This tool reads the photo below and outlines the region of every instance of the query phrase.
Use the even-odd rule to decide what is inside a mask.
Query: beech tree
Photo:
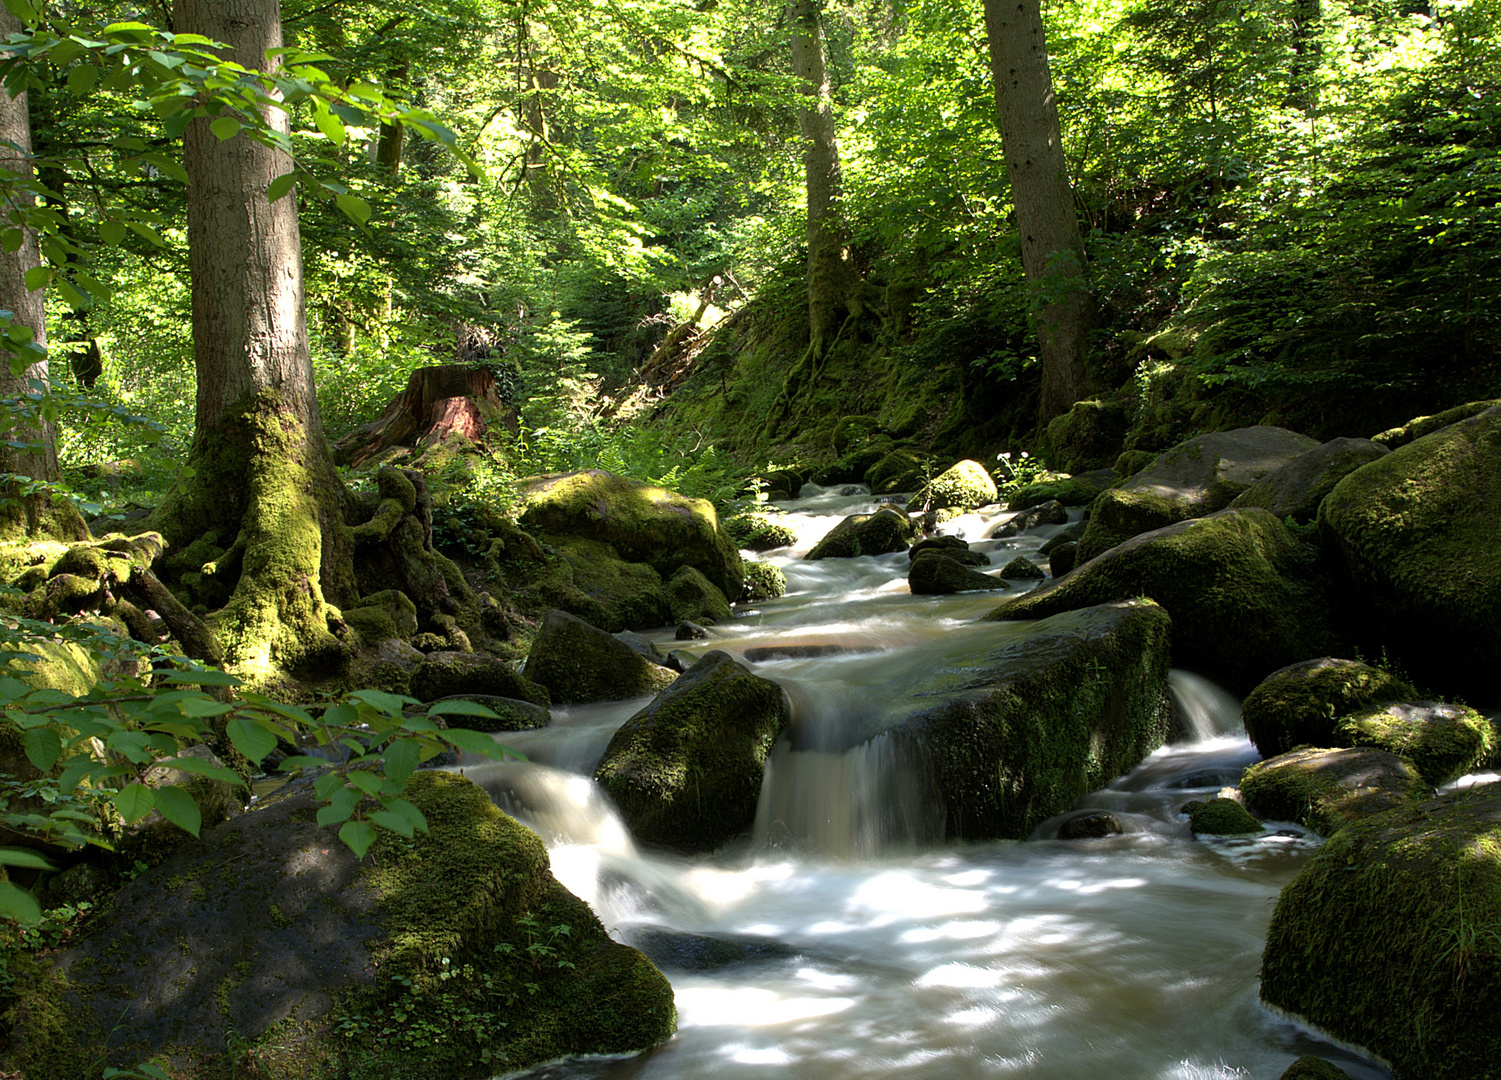
[[[1023,269],[1032,293],[1042,371],[1040,418],[1042,424],[1070,409],[1086,392],[1088,381],[1086,353],[1093,306],[1081,233],[1063,152],[1059,118],[1047,52],[1040,0],[985,0],[985,17],[997,110],[1020,243]]]

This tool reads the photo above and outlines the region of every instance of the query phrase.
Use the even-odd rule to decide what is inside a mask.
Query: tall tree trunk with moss
[[[48,490],[31,490],[36,482],[49,483],[60,479],[54,424],[40,417],[21,418],[17,406],[11,406],[9,419],[15,421],[0,444],[0,473],[17,478],[0,482],[0,540],[51,539],[86,539],[89,530],[70,503],[54,502]],[[19,229],[21,242],[17,250],[0,252],[0,308],[13,314],[6,346],[0,350],[0,397],[20,402],[34,380],[48,380],[48,358],[24,347],[26,331],[35,347],[46,348],[45,290],[28,288],[26,272],[41,265],[37,236],[23,218],[34,203],[34,194],[22,191],[7,216],[5,229]],[[33,172],[28,97],[25,91],[13,98],[0,89],[0,168],[29,180]],[[0,37],[23,30],[23,25],[9,9],[0,5]]]
[[[809,340],[807,351],[789,373],[769,418],[774,424],[790,413],[798,395],[815,381],[827,351],[849,321],[860,314],[859,289],[860,277],[849,256],[849,235],[842,209],[842,181],[837,134],[825,57],[819,0],[791,0],[787,8],[791,64],[803,100],[799,110],[800,129],[805,145],[808,253],[807,257]]]
[[[1062,147],[1060,125],[1048,59],[1040,0],[986,0],[985,13],[998,116],[1020,240],[1022,263],[1032,296],[1042,370],[1040,417],[1042,424],[1070,409],[1088,390],[1087,342],[1094,311],[1082,240]]]
[[[330,604],[347,605],[355,600],[350,533],[341,519],[342,489],[325,440],[315,397],[305,318],[300,241],[295,197],[268,201],[269,183],[292,167],[288,157],[240,133],[224,142],[211,132],[207,118],[192,121],[185,135],[193,334],[197,380],[196,425],[188,475],[150,520],[176,550],[201,538],[224,550],[203,572],[234,583],[229,601],[208,619],[231,666],[255,678],[285,671],[322,675],[343,660],[342,646],[330,629]],[[202,34],[229,45],[228,57],[248,68],[266,69],[266,51],[283,46],[278,0],[177,0],[174,13],[178,32]],[[288,118],[277,109],[270,121],[285,129]]]

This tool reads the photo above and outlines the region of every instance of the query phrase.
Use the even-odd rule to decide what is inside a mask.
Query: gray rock
[[[1319,505],[1340,480],[1356,469],[1389,453],[1388,449],[1369,440],[1348,438],[1336,438],[1300,455],[1254,483],[1230,504],[1234,507],[1262,507],[1281,519],[1289,517],[1299,522],[1310,522],[1316,517]]]
[[[1125,831],[1118,818],[1109,812],[1098,811],[1070,818],[1059,826],[1058,838],[1066,840],[1091,839],[1121,834]]]
[[[992,538],[1006,538],[1034,528],[1046,525],[1066,524],[1068,519],[1067,509],[1062,502],[1053,499],[1022,510],[1009,520],[994,526],[987,535]]]
[[[913,561],[908,575],[909,587],[912,593],[918,595],[947,595],[964,591],[1005,589],[1010,587],[1004,580],[976,571],[949,557],[947,551],[929,550]]]

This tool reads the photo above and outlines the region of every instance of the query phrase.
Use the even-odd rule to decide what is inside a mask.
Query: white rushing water
[[[1195,841],[1177,810],[1187,799],[1212,797],[1257,756],[1240,727],[1238,701],[1198,675],[1174,671],[1170,686],[1184,741],[1158,751],[1134,771],[1041,826],[1029,841],[944,844],[934,802],[900,748],[862,734],[861,721],[892,688],[975,641],[972,620],[996,606],[995,594],[916,598],[906,589],[906,554],[805,562],[800,557],[844,515],[874,509],[863,489],[806,490],[787,510],[799,543],[766,556],[788,575],[789,594],[714,630],[714,641],[691,643],[690,652],[763,650],[753,669],[787,688],[796,718],[769,761],[752,838],[710,858],[686,859],[640,851],[589,777],[612,732],[645,701],[556,709],[551,728],[501,736],[531,760],[463,769],[548,842],[557,878],[591,904],[614,935],[653,954],[673,983],[679,1014],[678,1036],[639,1058],[574,1060],[532,1070],[533,1077],[662,1080],[788,1076],[818,1080],[1021,1077],[1037,1080],[1276,1078],[1301,1053],[1318,1052],[1359,1080],[1387,1077],[1386,1071],[1265,1010],[1256,997],[1260,952],[1277,893],[1308,857],[1315,841],[1291,827],[1259,837]],[[967,515],[948,524],[1000,566],[1019,553],[1033,556],[1055,527],[1004,540],[982,539],[1003,515]],[[1101,839],[1056,840],[1062,822],[1093,811],[1113,813],[1126,832]],[[799,656],[798,646],[841,646],[846,652]]]

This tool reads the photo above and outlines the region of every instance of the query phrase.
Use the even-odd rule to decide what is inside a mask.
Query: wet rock
[[[884,506],[873,514],[859,514],[846,517],[815,545],[805,558],[812,560],[837,557],[855,557],[906,551],[915,528],[912,523],[902,512]]]
[[[751,562],[746,564],[746,590],[743,598],[753,602],[774,599],[786,594],[787,584],[784,572],[774,564],[763,562]]]
[[[1058,838],[1066,840],[1090,839],[1122,834],[1125,830],[1117,817],[1109,812],[1099,811],[1068,819],[1059,826]]]
[[[992,538],[1006,538],[1040,526],[1066,524],[1068,519],[1067,511],[1063,503],[1055,499],[1031,507],[1018,513],[1007,521],[994,526],[987,535]]]
[[[1305,1055],[1300,1058],[1282,1074],[1279,1080],[1349,1080],[1348,1074],[1327,1060],[1310,1055]]]
[[[1501,665],[1501,545],[1496,544],[1497,522],[1501,520],[1501,405],[1407,444],[1347,475],[1322,503],[1318,518],[1321,541],[1339,566],[1356,624],[1368,637],[1373,653],[1383,646],[1418,680],[1484,701],[1494,694]]]
[[[725,528],[744,549],[761,552],[795,544],[797,540],[796,532],[773,515],[762,513],[738,515],[725,521]]]
[[[897,448],[884,455],[865,472],[863,480],[873,495],[879,496],[918,490],[934,469],[933,459],[924,453],[908,448]]]
[[[1497,735],[1490,721],[1474,710],[1462,705],[1429,701],[1391,703],[1361,710],[1338,720],[1337,729],[1341,744],[1379,749],[1399,754],[1411,761],[1426,782],[1436,787],[1476,770],[1490,761],[1497,744]]]
[[[1327,837],[1352,822],[1393,809],[1412,805],[1432,795],[1432,790],[1408,760],[1381,750],[1300,748],[1250,767],[1239,784],[1247,809],[1263,820],[1296,821]]]
[[[781,501],[796,499],[804,481],[804,474],[799,470],[791,468],[769,470],[762,479],[765,481],[764,494],[768,500]]]
[[[1054,579],[1059,578],[1071,572],[1077,563],[1078,543],[1071,541],[1067,541],[1053,549],[1049,556],[1049,573]]]
[[[1082,535],[1087,523],[1081,521],[1072,523],[1061,529],[1046,541],[1039,549],[1039,553],[1046,556],[1051,555],[1054,550],[1066,543],[1076,542]]]
[[[121,880],[114,872],[103,866],[89,862],[79,862],[46,879],[38,891],[38,897],[44,910],[48,910],[65,905],[76,907],[82,903],[97,904],[119,888]]]
[[[931,509],[951,509],[970,510],[995,502],[997,495],[996,484],[984,466],[978,462],[967,459],[959,462],[921,487],[906,506],[908,512],[925,511]]]
[[[771,646],[759,646],[746,649],[743,654],[744,660],[754,663],[790,659],[801,659],[880,651],[874,646],[844,643],[806,643],[786,642]]]
[[[534,640],[526,662],[527,677],[547,689],[554,701],[561,703],[579,703],[620,700],[652,694],[669,685],[676,676],[668,669],[648,659],[618,639],[564,612],[555,610],[548,613]]]
[[[624,560],[612,544],[585,538],[542,534],[554,556],[545,566],[545,573],[533,573],[527,590],[540,602],[564,611],[608,632],[645,629],[662,625],[670,620],[670,605],[661,575],[649,564]]]
[[[57,956],[51,969],[32,965],[18,983],[10,1043],[0,1054],[0,1068],[44,1080],[96,1076],[104,1066],[129,1067],[158,1052],[192,1064],[195,1076],[274,1074],[421,1076],[438,1080],[471,1080],[492,1075],[494,1054],[516,1068],[568,1054],[630,1052],[670,1036],[676,1023],[671,987],[643,955],[610,939],[591,911],[552,879],[542,841],[495,808],[484,791],[454,774],[423,770],[413,776],[405,793],[429,826],[410,840],[382,832],[363,862],[314,821],[318,805],[309,794],[290,796],[219,826],[122,890],[81,943]],[[451,1000],[435,977],[452,964],[493,988],[495,996],[464,999],[479,1014],[472,1025],[452,1025]],[[390,1029],[385,1040],[350,1040],[334,1027],[339,1015],[379,1016]],[[549,938],[556,964],[536,965],[528,951],[527,913],[543,930],[567,924],[570,933]],[[434,1042],[427,1033],[440,1026],[446,1037]]]
[[[1338,437],[1304,453],[1257,481],[1232,502],[1233,507],[1261,506],[1280,518],[1292,518],[1298,522],[1310,522],[1316,517],[1319,505],[1340,480],[1356,469],[1389,453],[1388,449],[1369,440]]]
[[[977,571],[950,557],[945,550],[929,550],[918,556],[912,563],[908,576],[909,588],[914,595],[947,595],[964,591],[1005,589],[1010,587],[1004,580]]]
[[[614,637],[651,662],[665,666],[667,661],[666,657],[652,640],[644,635],[631,631],[613,633]]]
[[[791,718],[786,696],[778,685],[755,675],[724,652],[715,650],[704,657],[615,732],[596,770],[595,779],[607,791],[634,835],[643,842],[682,851],[706,851],[719,847],[752,823],[769,750]]]
[[[684,566],[676,572],[666,586],[672,619],[676,621],[694,621],[710,624],[729,621],[732,615],[728,599],[701,572],[692,567]]]
[[[1360,1045],[1389,1062],[1396,1076],[1405,1080],[1467,1080],[1495,1075],[1501,1056],[1501,1025],[1496,1024],[1496,1003],[1501,992],[1501,948],[1493,937],[1501,921],[1501,785],[1494,784],[1397,809],[1350,824],[1329,839],[1281,894],[1268,930],[1261,971],[1261,998],[1351,1044]]]
[[[1007,499],[1007,510],[1022,510],[1055,500],[1067,507],[1087,506],[1103,491],[1119,482],[1122,476],[1113,469],[1108,468],[1052,480],[1044,480],[1018,486]]]
[[[681,641],[694,640],[706,640],[712,636],[707,628],[691,621],[684,621],[678,624],[675,633],[675,640]]]
[[[1414,688],[1387,672],[1353,660],[1322,657],[1292,664],[1272,672],[1246,696],[1241,713],[1247,733],[1263,757],[1273,757],[1300,745],[1333,747],[1351,745],[1336,734],[1336,719],[1377,703],[1417,697]]]
[[[1206,675],[1235,693],[1245,693],[1271,671],[1308,657],[1329,653],[1337,643],[1329,624],[1327,587],[1314,551],[1294,538],[1284,524],[1262,509],[1224,511],[1137,536],[1085,563],[1081,544],[1076,569],[997,609],[988,618],[1011,620],[1037,618],[1091,605],[1146,596],[1161,604],[1172,616],[1174,665]]]
[[[687,933],[658,927],[630,928],[625,934],[625,943],[639,950],[663,971],[694,972],[715,971],[742,965],[763,965],[783,962],[798,957],[800,951],[784,943],[740,935],[715,935]]]
[[[918,555],[925,551],[940,551],[957,558],[960,554],[969,552],[969,543],[960,537],[948,535],[940,535],[926,538],[918,541],[908,550],[909,562],[914,561]]]
[[[492,657],[447,651],[430,652],[411,675],[411,695],[420,701],[428,702],[447,697],[486,694],[528,701],[545,707],[552,703],[547,689],[528,677],[523,677],[511,664]]]
[[[1005,578],[1039,580],[1046,576],[1043,569],[1023,556],[1019,555],[1006,564],[1000,572],[1000,576]]]
[[[1190,827],[1194,835],[1217,835],[1221,836],[1259,834],[1264,831],[1262,825],[1237,800],[1221,797],[1202,802],[1190,802],[1183,807],[1183,812],[1188,815]]]
[[[670,578],[680,566],[692,566],[699,570],[727,596],[739,596],[743,586],[743,567],[736,543],[719,525],[713,505],[706,500],[691,498],[599,470],[541,476],[521,483],[519,494],[525,508],[519,522],[553,535],[577,536],[612,544],[627,560],[649,564],[662,578]]]
[[[1049,462],[1055,467],[1065,472],[1080,472],[1109,466],[1120,453],[1129,423],[1129,416],[1125,405],[1118,401],[1091,400],[1078,402],[1066,413],[1051,420],[1046,429],[1045,445]]]
[[[696,664],[699,658],[695,655],[684,650],[674,649],[669,652],[667,658],[667,666],[672,670],[681,674]]]

